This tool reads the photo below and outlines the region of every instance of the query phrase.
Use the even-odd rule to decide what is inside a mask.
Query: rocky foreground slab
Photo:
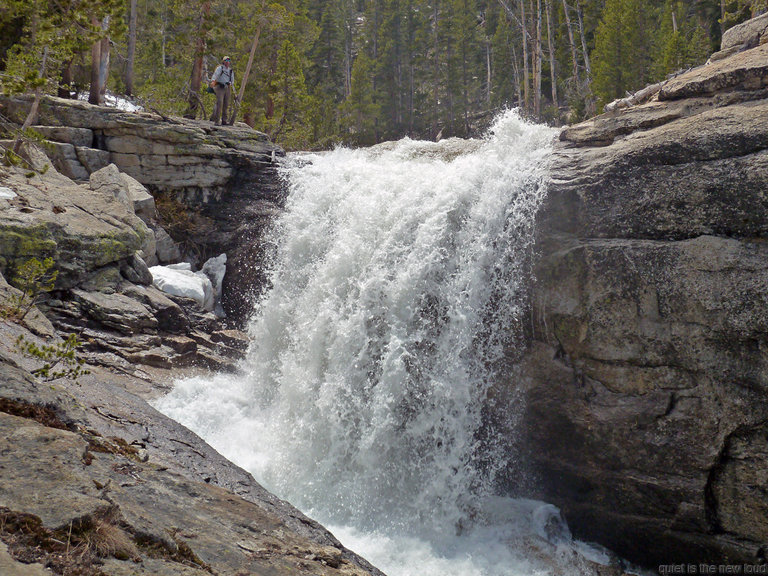
[[[5,547],[0,552],[2,574],[164,575],[321,574],[380,574],[374,568],[344,548],[330,533],[294,508],[265,491],[247,473],[225,460],[195,435],[155,411],[140,396],[158,392],[139,380],[94,366],[76,382],[64,379],[45,384],[28,372],[40,363],[20,355],[14,344],[19,335],[32,342],[37,338],[22,326],[1,323],[0,332],[0,537]]]

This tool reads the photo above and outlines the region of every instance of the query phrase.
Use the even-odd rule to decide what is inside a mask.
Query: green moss
[[[118,234],[117,233],[98,237],[89,241],[77,252],[89,254],[88,260],[91,260],[98,267],[107,265],[125,258],[131,255],[141,247],[140,235],[132,230],[131,231]]]
[[[117,261],[124,257],[132,251],[130,246],[125,242],[113,237],[103,237],[99,239],[94,247],[94,252],[96,255],[96,260],[97,264],[102,265]]]
[[[8,227],[0,228],[0,255],[9,262],[21,257],[49,257],[55,254],[57,245],[46,226],[35,226],[33,227]]]

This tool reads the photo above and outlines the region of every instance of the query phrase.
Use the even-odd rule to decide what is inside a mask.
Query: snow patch
[[[117,96],[109,92],[105,94],[105,105],[111,107],[124,111],[131,112],[139,112],[145,110],[141,107],[121,96]],[[89,96],[88,92],[78,93],[78,100],[87,101]]]
[[[203,274],[193,272],[188,269],[173,268],[169,266],[154,266],[148,269],[152,275],[154,286],[167,294],[194,299],[202,310],[213,311],[215,304],[215,300],[213,286],[210,280]]]
[[[154,266],[149,269],[153,277],[153,284],[162,291],[172,295],[194,299],[203,310],[214,311],[220,318],[225,315],[220,303],[223,279],[226,272],[227,254],[222,254],[217,257],[209,259],[205,263],[200,271],[194,272],[190,263],[184,262],[163,266]]]

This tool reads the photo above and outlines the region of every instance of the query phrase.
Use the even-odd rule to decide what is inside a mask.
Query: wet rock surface
[[[575,536],[602,543],[624,557],[649,567],[672,563],[759,564],[764,561],[768,539],[766,480],[765,410],[768,400],[768,211],[768,45],[762,43],[669,80],[648,103],[607,114],[563,131],[555,153],[549,196],[538,218],[538,244],[531,312],[531,345],[521,364],[526,407],[523,449],[532,465],[536,496],[560,506]]]

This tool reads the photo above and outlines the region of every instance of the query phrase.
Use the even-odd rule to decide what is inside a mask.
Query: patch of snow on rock
[[[132,112],[143,111],[143,108],[131,102],[123,97],[108,93],[106,93],[104,99],[105,105],[116,108],[123,111]],[[81,92],[77,95],[79,100],[87,101],[89,96],[88,92]]]
[[[220,317],[226,316],[220,302],[221,302],[223,280],[226,272],[226,268],[227,256],[225,252],[217,257],[209,258],[202,267],[200,273],[204,274],[209,278],[213,285],[216,303],[214,313]]]
[[[202,310],[213,311],[215,304],[215,296],[212,282],[205,274],[192,272],[187,263],[186,267],[181,265],[165,266],[154,266],[149,269],[152,275],[154,286],[166,293],[177,296],[191,298],[195,300]]]

